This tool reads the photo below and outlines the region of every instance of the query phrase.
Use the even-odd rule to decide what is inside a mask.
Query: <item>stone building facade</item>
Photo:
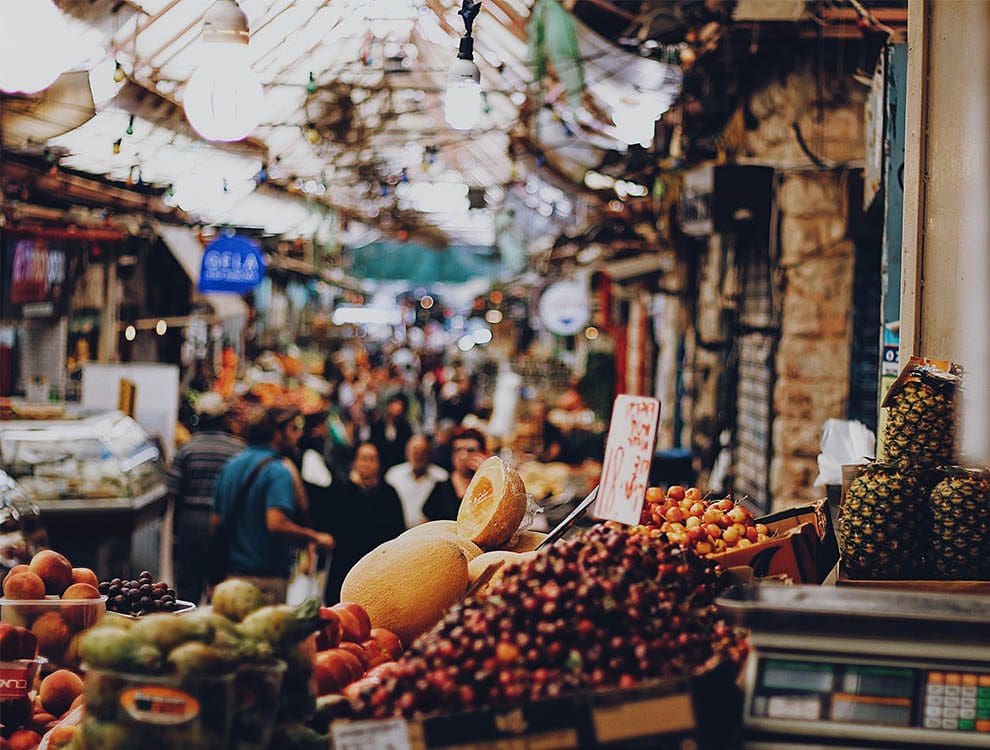
[[[864,106],[867,90],[850,76],[821,82],[808,67],[780,77],[754,93],[725,134],[726,162],[772,167],[771,224],[765,249],[769,267],[773,346],[766,359],[770,405],[767,440],[766,487],[774,511],[824,496],[824,488],[814,486],[822,425],[829,418],[847,418],[851,370],[853,283],[856,247],[852,234],[850,187],[862,169],[865,152]],[[744,269],[733,255],[731,238],[716,234],[709,237],[705,250],[681,259],[694,267],[693,314],[685,330],[685,379],[691,396],[682,403],[692,430],[688,440],[698,460],[699,484],[705,487],[722,430],[739,431],[731,405],[744,369],[733,380],[732,354],[739,340],[738,316]]]

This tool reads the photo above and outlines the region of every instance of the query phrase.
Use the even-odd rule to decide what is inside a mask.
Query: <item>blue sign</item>
[[[198,290],[204,293],[213,292],[242,294],[255,288],[263,280],[265,269],[265,260],[260,246],[252,239],[238,235],[219,237],[207,247],[203,256]]]

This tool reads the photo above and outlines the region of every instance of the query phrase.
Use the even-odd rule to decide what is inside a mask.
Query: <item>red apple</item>
[[[370,634],[371,626],[370,618],[366,611],[359,605],[354,603],[341,602],[332,608],[340,614],[343,610],[347,612],[357,621],[357,629],[349,633],[346,626],[344,632],[344,640],[352,641],[356,643],[360,643],[368,638]]]
[[[381,680],[385,680],[394,674],[397,667],[395,662],[389,661],[375,667],[368,671],[366,675],[367,678],[375,678]]]
[[[381,679],[366,676],[365,677],[350,684],[343,689],[342,693],[344,697],[352,700],[357,699],[362,691],[366,688],[372,686],[380,685]]]
[[[320,625],[321,629],[318,636],[318,643],[327,644],[318,650],[325,650],[336,647],[340,643],[342,635],[342,623],[339,615],[334,609],[327,607],[320,607],[319,612]]]
[[[332,649],[315,654],[314,659],[314,669],[319,695],[325,695],[338,692],[349,684],[360,678],[363,673],[360,662],[354,654],[342,649]]]
[[[338,648],[346,651],[354,655],[361,662],[361,675],[369,668],[369,657],[367,653],[360,644],[345,641],[339,644]]]
[[[362,643],[361,647],[364,652],[368,662],[368,669],[373,668],[391,660],[388,654],[384,652],[379,644],[373,639],[369,639]]]
[[[373,628],[370,633],[371,638],[376,641],[383,652],[392,659],[398,659],[401,655],[404,649],[400,639],[392,632],[384,628]]]

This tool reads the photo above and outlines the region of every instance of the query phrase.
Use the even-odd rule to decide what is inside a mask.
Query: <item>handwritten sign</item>
[[[409,730],[405,721],[401,719],[391,719],[387,720],[346,722],[335,722],[331,729],[334,750],[410,750]]]
[[[598,496],[593,513],[597,518],[616,521],[630,525],[639,523],[654,452],[660,408],[660,401],[645,397],[622,395],[615,400],[607,442]]]

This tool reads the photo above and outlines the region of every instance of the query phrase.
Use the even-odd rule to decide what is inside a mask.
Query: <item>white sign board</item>
[[[331,731],[334,750],[411,750],[407,724],[400,718],[386,720],[347,722],[338,722],[333,725]]]
[[[660,409],[660,402],[654,398],[620,395],[614,403],[600,483],[593,514],[597,518],[616,521],[629,525],[639,524],[655,447]]]
[[[573,335],[584,329],[590,319],[590,305],[586,286],[580,283],[571,281],[561,281],[550,285],[544,292],[539,303],[539,316],[546,329],[555,334],[565,336]]]
[[[82,389],[82,407],[85,412],[112,411],[117,409],[120,381],[125,379],[134,383],[136,390],[136,405],[134,418],[149,435],[160,437],[165,455],[165,463],[170,462],[174,451],[175,434],[179,407],[179,370],[177,366],[154,363],[86,363],[83,368]]]

